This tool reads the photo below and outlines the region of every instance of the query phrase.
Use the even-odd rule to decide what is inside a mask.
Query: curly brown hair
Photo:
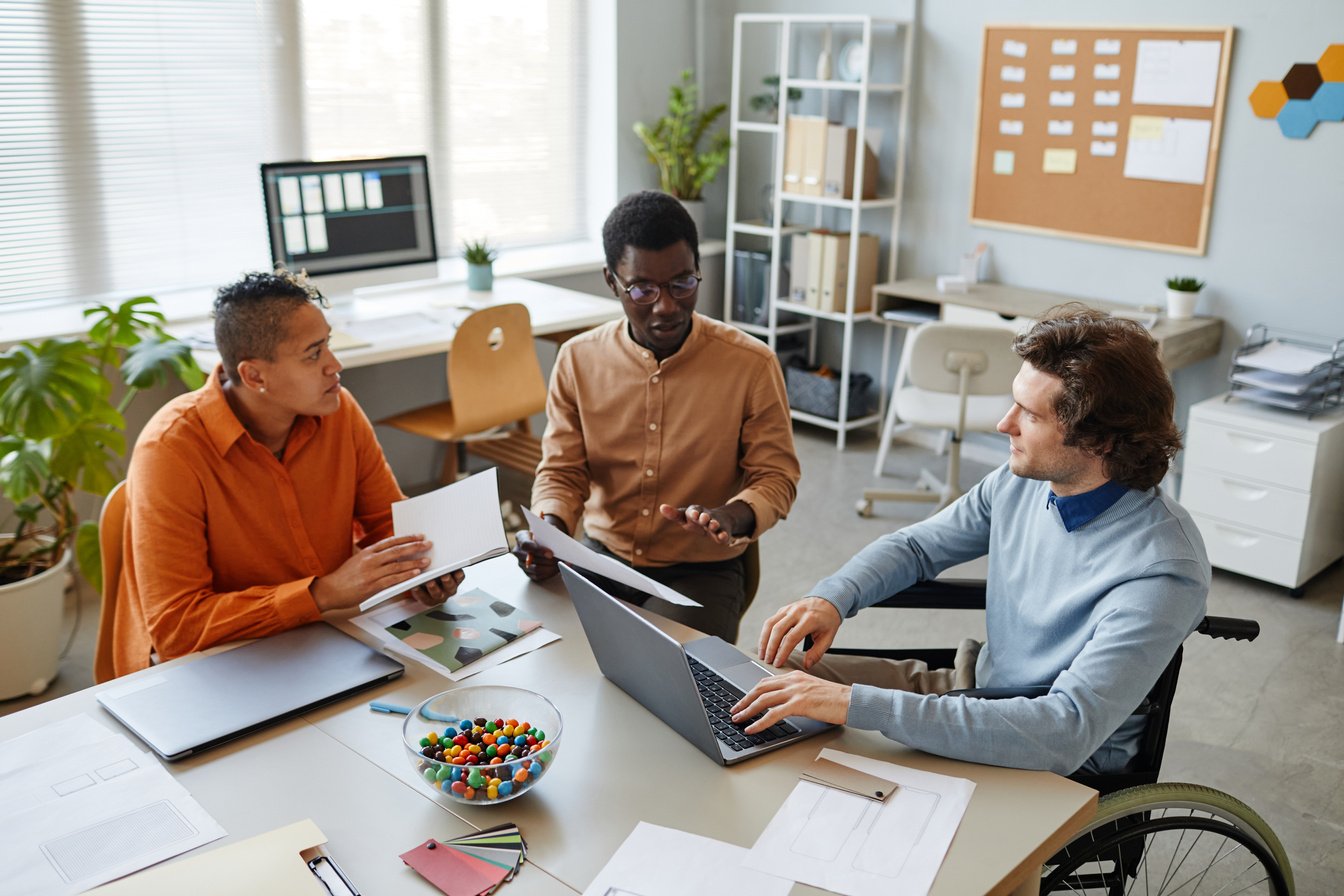
[[[244,360],[255,358],[274,361],[277,348],[286,336],[286,321],[296,308],[311,303],[327,308],[325,297],[307,280],[306,272],[293,273],[278,265],[274,272],[252,272],[218,290],[213,309],[216,348],[221,357],[226,379],[237,382],[237,365]]]
[[[1181,448],[1181,435],[1174,422],[1174,393],[1154,339],[1140,324],[1074,303],[1053,307],[1033,328],[1014,339],[1014,351],[1034,368],[1059,378],[1063,384],[1053,407],[1064,430],[1064,445],[1081,448],[1103,458],[1108,478],[1136,489],[1150,490],[1163,479],[1176,452]]]

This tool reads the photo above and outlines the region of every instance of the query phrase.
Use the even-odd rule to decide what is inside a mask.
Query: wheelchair
[[[1094,775],[1076,773],[1068,777],[1101,793],[1096,814],[1077,836],[1043,865],[1040,893],[1137,894],[1271,894],[1289,896],[1295,892],[1290,862],[1276,834],[1252,808],[1226,793],[1201,785],[1158,781],[1183,650],[1179,648],[1135,714],[1148,718],[1139,755],[1125,773]],[[891,608],[985,609],[984,582],[954,579],[922,582],[872,606]],[[828,653],[925,660],[932,669],[953,666],[953,650],[891,650],[831,647]],[[1260,634],[1256,621],[1208,616],[1195,631],[1208,637],[1250,641]],[[987,699],[1045,696],[1049,687],[962,690],[951,693]]]

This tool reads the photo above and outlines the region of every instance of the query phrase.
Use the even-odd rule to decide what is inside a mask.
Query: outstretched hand
[[[659,505],[659,510],[665,519],[678,524],[686,531],[703,533],[721,545],[729,545],[737,536],[733,533],[749,533],[756,527],[754,514],[744,502],[738,501],[720,507],[711,509],[698,504],[690,504],[684,507],[676,507],[666,504]]]
[[[842,621],[839,611],[834,605],[820,597],[806,597],[780,608],[764,623],[758,646],[759,658],[777,668],[784,666],[792,651],[810,635],[814,643],[804,656],[803,667],[808,670],[821,658],[833,642]]]

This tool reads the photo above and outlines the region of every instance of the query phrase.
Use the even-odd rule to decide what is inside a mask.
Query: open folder
[[[323,894],[330,892],[344,896],[339,886],[327,889],[333,879],[340,882],[341,876],[328,873],[326,858],[313,867],[302,853],[323,845],[327,838],[311,819],[305,820],[173,863],[156,866],[91,891],[102,896],[175,896],[186,893],[196,896],[234,896],[244,893],[254,896],[294,896],[298,894]],[[345,893],[355,892],[348,885]]]
[[[362,602],[358,607],[363,612],[393,597],[445,574],[507,552],[508,548],[500,512],[496,468],[492,467],[467,478],[422,495],[391,504],[394,531],[397,535],[423,533],[432,544],[429,567],[417,576],[379,591]]]

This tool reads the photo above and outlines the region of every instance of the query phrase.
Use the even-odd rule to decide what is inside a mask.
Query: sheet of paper
[[[1101,107],[1114,107],[1119,105],[1120,101],[1120,92],[1117,90],[1098,90],[1094,92],[1094,105]]]
[[[1066,81],[1075,79],[1075,66],[1071,65],[1051,65],[1049,71],[1049,79],[1053,81]]]
[[[1051,136],[1071,136],[1073,133],[1073,122],[1067,119],[1059,120],[1052,119],[1047,121],[1047,134]]]
[[[701,604],[642,574],[618,560],[593,551],[537,516],[528,507],[522,507],[523,512],[534,538],[538,544],[551,550],[556,558],[582,569],[586,569],[610,579],[662,598],[676,604],[699,607]]]
[[[1094,64],[1094,80],[1116,80],[1120,78],[1120,65],[1116,63],[1107,64],[1101,63]]]
[[[1052,42],[1052,54],[1057,55],[1075,55],[1077,51],[1077,41],[1074,39],[1054,39]]]
[[[140,750],[125,736],[104,730],[85,715],[30,732],[14,744],[0,745],[0,757],[21,759],[22,766],[6,766],[0,785],[0,866],[5,870],[5,892],[57,894],[78,893],[225,836],[225,831],[151,755]],[[67,735],[77,729],[102,732],[101,739],[82,742],[79,751],[72,755]]]
[[[1092,124],[1092,136],[1097,137],[1117,137],[1119,132],[1117,121],[1094,121]]]
[[[1003,93],[1001,96],[1001,108],[1023,108],[1025,105],[1025,94],[1021,93]]]
[[[1136,104],[1171,105],[1209,108],[1213,106],[1216,94],[1221,48],[1220,41],[1174,40],[1140,40],[1138,45],[1132,100]]]
[[[1001,80],[1008,82],[1021,82],[1025,81],[1026,72],[1024,67],[1005,65],[1001,67]]]
[[[1101,157],[1115,157],[1117,150],[1117,145],[1116,141],[1110,140],[1093,140],[1090,144],[1090,151],[1091,155]]]
[[[1012,175],[1014,171],[1015,155],[1013,151],[1007,150],[995,150],[993,160],[993,173],[1000,175]]]
[[[1149,116],[1131,116],[1124,168],[1124,177],[1201,185],[1205,178],[1211,132],[1211,122],[1207,120],[1183,119],[1167,119]]]
[[[1073,107],[1075,100],[1075,95],[1073,91],[1051,91],[1049,94],[1049,105],[1053,107]]]
[[[384,630],[410,648],[420,652],[453,671],[457,671],[495,651],[527,637],[541,628],[541,622],[526,616],[514,606],[477,588],[455,595],[439,606],[387,625]]]
[[[373,636],[387,653],[412,660],[454,681],[459,681],[502,664],[560,639],[558,634],[542,628],[497,649],[466,665],[454,670],[438,662],[429,654],[415,649],[387,631],[388,627],[418,615],[425,610],[424,606],[414,599],[407,597],[386,604],[350,620],[352,624]]]
[[[868,896],[873,893],[926,894],[932,885],[971,798],[975,784],[969,780],[934,774],[825,748],[820,757],[896,783],[899,789],[885,801],[879,802],[801,780],[745,857],[744,865],[849,896]]]
[[[500,514],[496,467],[492,467],[467,478],[419,496],[394,503],[392,509],[394,533],[400,534],[423,533],[432,544],[428,569],[411,579],[378,592],[360,603],[360,611],[366,611],[388,599],[446,573],[507,552],[507,543]]]
[[[1077,151],[1071,148],[1049,148],[1044,151],[1043,158],[1043,172],[1049,174],[1074,174],[1076,171]]]
[[[640,822],[585,890],[583,896],[680,896],[690,893],[714,896],[787,896],[794,881],[761,870],[745,867],[742,863],[748,852],[744,848],[666,827]]]
[[[1327,351],[1283,342],[1276,339],[1271,340],[1255,351],[1238,356],[1236,360],[1238,365],[1292,375],[1300,376],[1308,374],[1321,365],[1331,360],[1331,354]]]
[[[1004,55],[1016,58],[1025,58],[1027,54],[1027,45],[1023,42],[1013,40],[1009,39],[1005,39],[1002,45],[1002,51]]]
[[[1003,135],[1019,136],[1023,134],[1024,130],[1024,124],[1022,120],[1004,119],[1000,121],[999,133]]]
[[[300,853],[325,843],[327,838],[310,818],[278,829],[217,848],[183,860],[153,868],[93,890],[99,896],[176,896],[211,892],[206,881],[227,882],[227,891],[250,896],[287,896],[310,892],[317,883]]]
[[[1098,56],[1119,55],[1121,48],[1121,41],[1118,39],[1097,38],[1094,43],[1094,54]]]

